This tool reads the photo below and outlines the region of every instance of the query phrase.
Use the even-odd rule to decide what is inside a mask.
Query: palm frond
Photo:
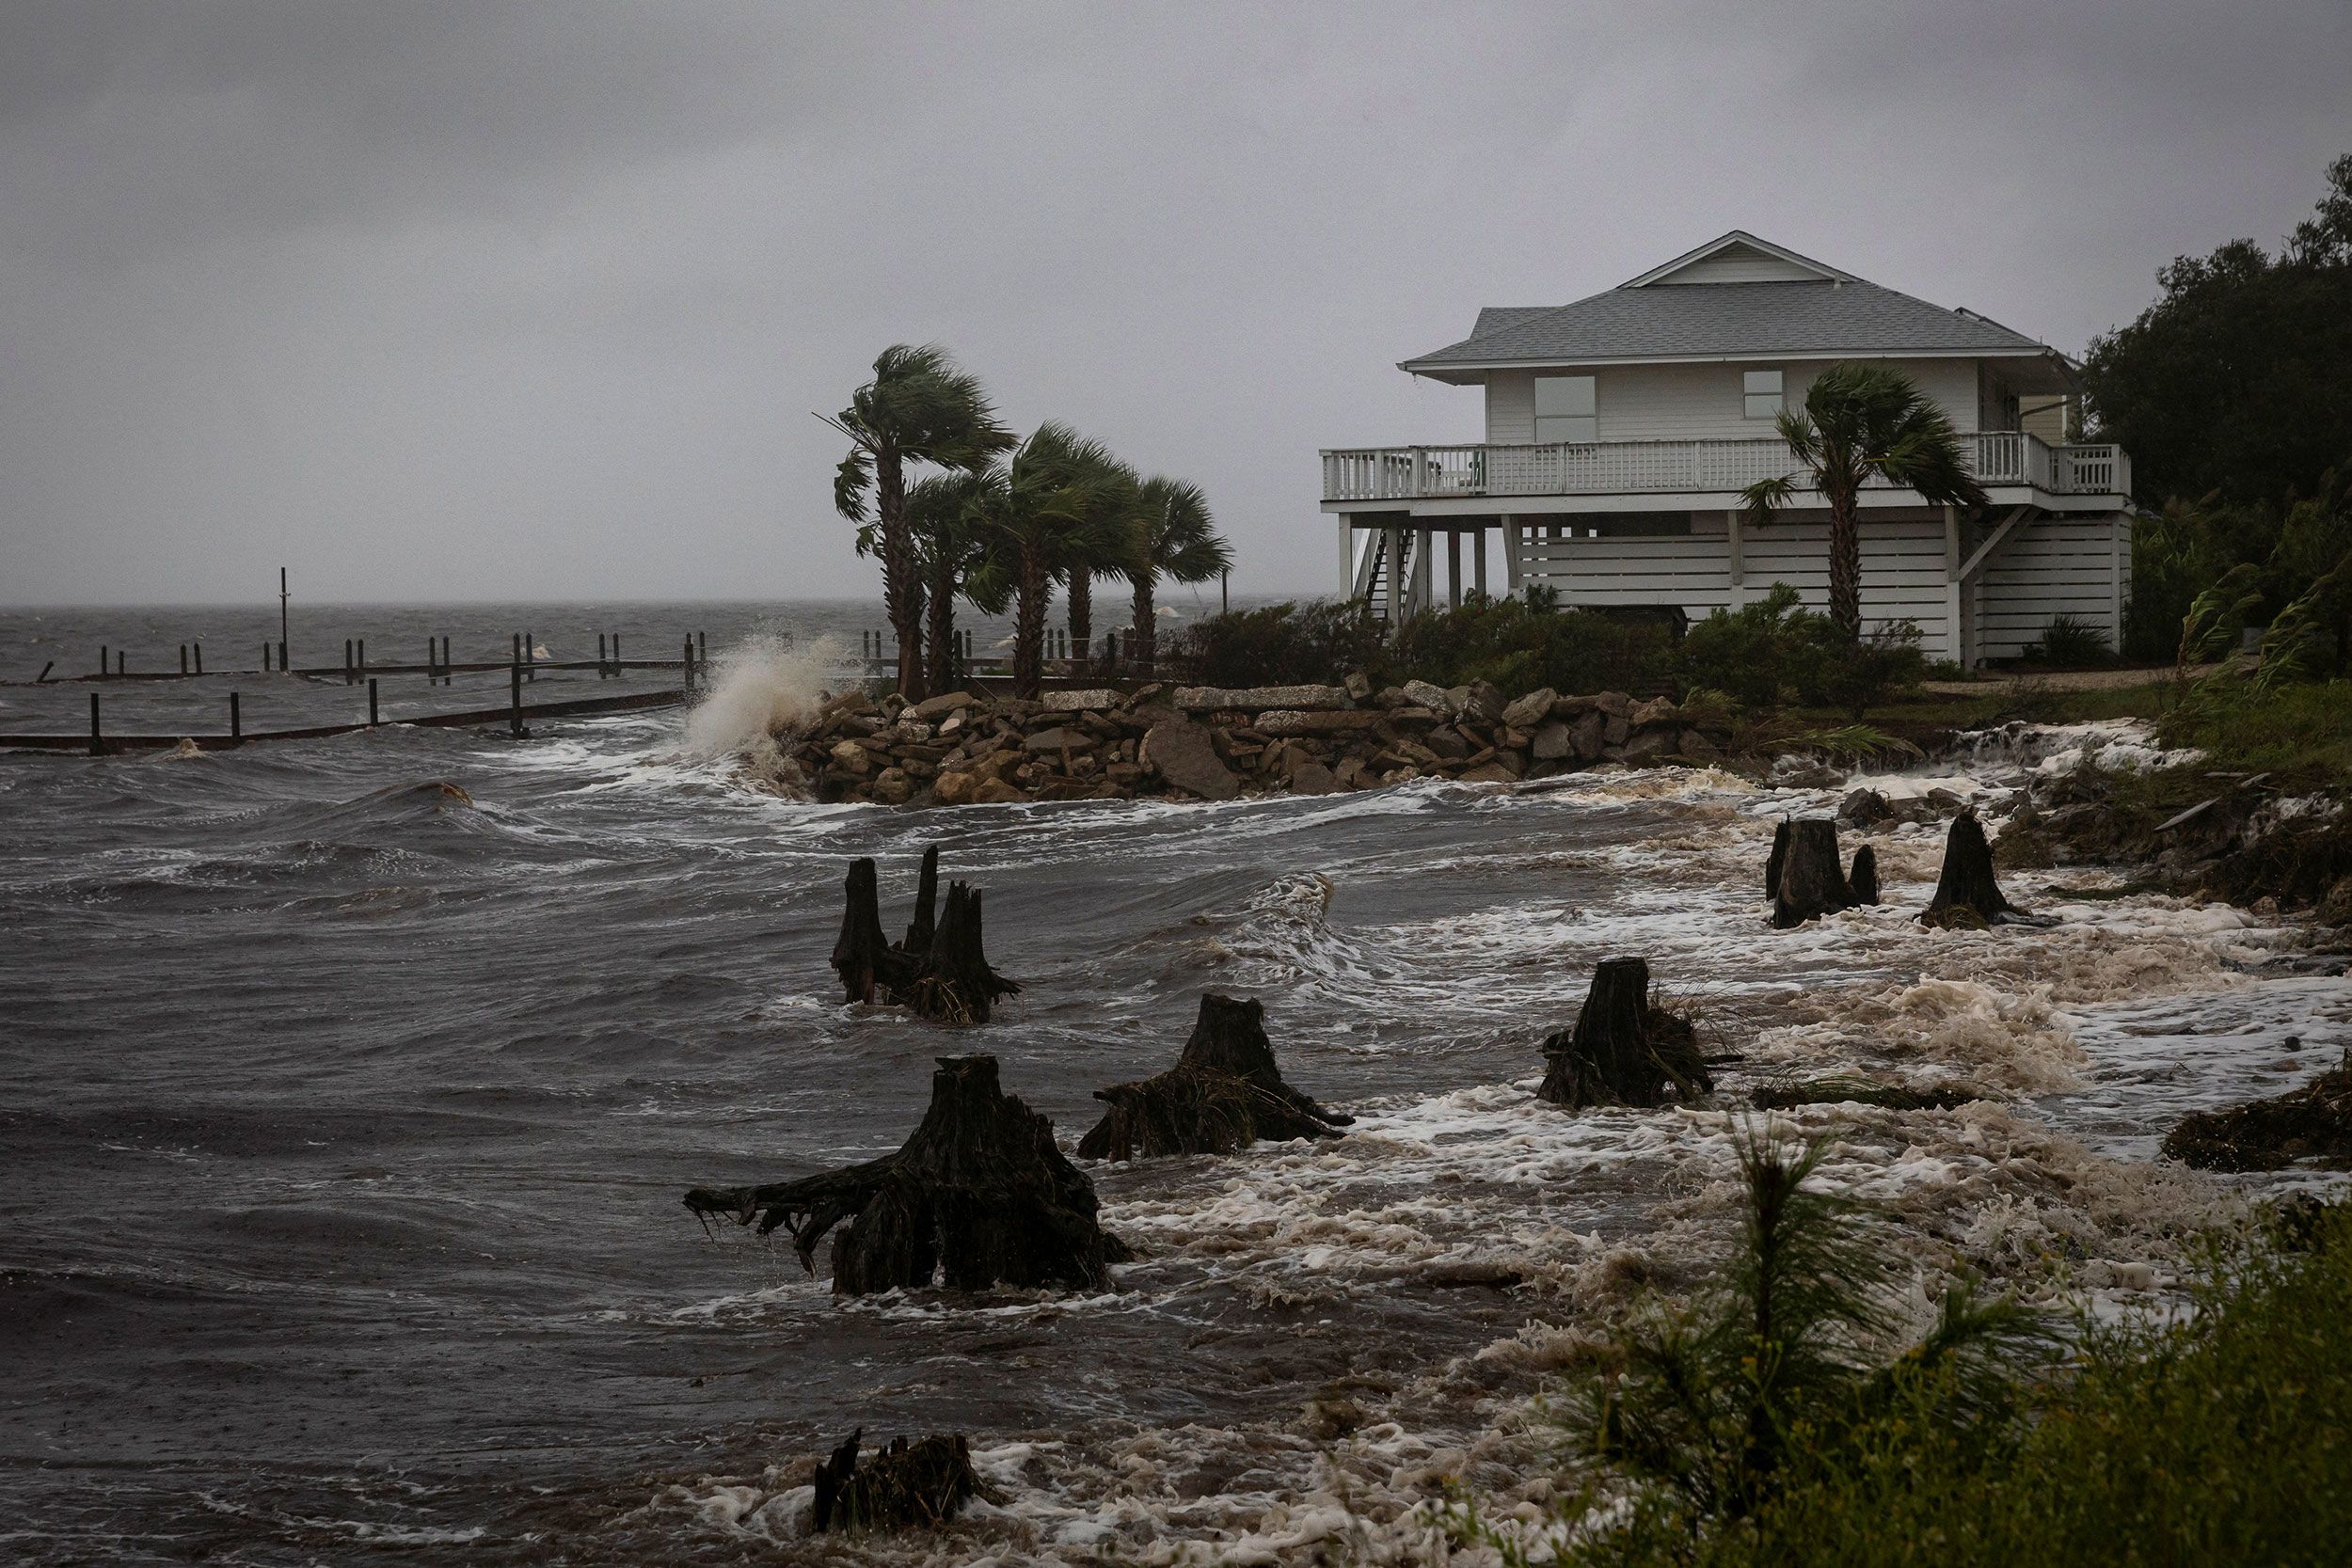
[[[1772,512],[1789,503],[1800,491],[1800,483],[1794,476],[1786,475],[1754,482],[1740,493],[1746,521],[1758,526],[1768,522]]]

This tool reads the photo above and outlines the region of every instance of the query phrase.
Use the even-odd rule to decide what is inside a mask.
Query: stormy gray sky
[[[810,412],[837,409],[886,342],[939,341],[984,377],[1015,424],[1063,417],[1146,467],[1200,482],[1238,551],[1237,591],[1327,591],[1336,549],[1316,507],[1318,446],[1476,437],[1476,393],[1407,378],[1393,362],[1460,337],[1480,303],[1565,303],[1738,226],[1938,303],[1965,305],[2074,351],[2146,304],[2162,261],[2243,234],[2272,245],[2312,205],[2328,158],[2352,147],[2352,7],[2340,0],[1663,5],[807,5],[0,1],[0,602],[262,600],[282,562],[310,600],[812,595],[868,593],[877,579],[829,505],[838,441]]]

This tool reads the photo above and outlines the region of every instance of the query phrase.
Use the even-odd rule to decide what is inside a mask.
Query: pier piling
[[[376,727],[379,722],[378,697],[378,684],[376,679],[370,677],[367,682],[369,712],[368,721],[370,727]]]
[[[101,698],[94,690],[89,697],[89,754],[94,757],[103,755],[101,711]]]
[[[229,695],[230,720],[230,731],[232,739],[242,739],[242,730],[239,693],[232,690]]]
[[[189,673],[189,650],[187,644],[181,644],[179,648],[180,671],[181,675],[185,678]]]
[[[523,676],[521,659],[517,658],[510,668],[510,732],[515,738],[524,737],[527,732],[524,726],[521,689]]]
[[[194,673],[200,677],[204,673],[201,644],[200,640],[193,644],[194,661]]]

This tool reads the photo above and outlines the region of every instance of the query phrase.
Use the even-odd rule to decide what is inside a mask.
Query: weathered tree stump
[[[934,937],[938,889],[938,845],[926,847],[919,877],[916,908],[905,938],[898,944],[900,951],[911,958],[920,958],[929,952]]]
[[[996,974],[986,961],[983,945],[980,893],[961,882],[950,883],[945,913],[934,922],[938,879],[936,845],[925,853],[915,911],[904,941],[891,945],[882,932],[875,863],[869,857],[853,861],[845,879],[845,914],[831,961],[841,980],[845,1002],[869,1005],[879,1000],[905,1005],[927,1018],[955,1023],[987,1022],[996,1001],[1020,992],[1021,985]]]
[[[1848,879],[1850,891],[1856,904],[1862,906],[1877,906],[1881,899],[1874,847],[1867,844],[1857,847]]]
[[[845,914],[830,961],[841,980],[846,1003],[871,1004],[879,990],[889,990],[913,978],[914,965],[889,944],[881,926],[876,863],[865,856],[852,862],[845,878]]]
[[[983,1023],[989,1021],[994,1002],[1021,991],[1020,985],[996,974],[988,963],[983,951],[981,894],[961,881],[950,882],[945,911],[912,979],[895,992],[919,1014],[939,1021],[960,1023]]]
[[[1853,907],[1857,901],[1847,880],[1838,847],[1835,820],[1824,817],[1789,821],[1787,848],[1772,893],[1774,907],[1772,924],[1777,928],[1789,928],[1827,913]]]
[[[801,1262],[814,1274],[813,1251],[830,1230],[847,1220],[832,1249],[833,1287],[837,1295],[942,1285],[976,1291],[994,1285],[1099,1291],[1109,1284],[1109,1265],[1129,1256],[1124,1246],[1100,1227],[1092,1183],[1057,1148],[1050,1120],[1001,1091],[993,1055],[939,1057],[931,1101],[921,1123],[898,1151],[846,1169],[781,1183],[721,1190],[695,1188],[683,1200],[699,1216],[722,1215],[767,1233],[787,1227]]]
[[[1996,885],[1991,850],[1980,823],[1972,811],[1963,811],[1952,821],[1938,883],[1928,910],[1919,917],[1924,925],[1946,928],[1979,928],[2021,912],[2009,903]]]
[[[862,1429],[854,1433],[815,1469],[812,1528],[815,1533],[935,1528],[948,1521],[974,1497],[991,1495],[972,1466],[967,1438],[961,1433],[926,1436],[911,1443],[904,1436],[895,1438],[862,1466],[858,1465]]]
[[[1542,1042],[1549,1068],[1537,1094],[1544,1100],[1573,1108],[1599,1105],[1659,1106],[1669,1097],[1688,1101],[1714,1087],[1690,1021],[1658,1006],[1651,993],[1646,960],[1633,957],[1604,960],[1596,970],[1587,998],[1572,1029],[1556,1032]]]
[[[1775,827],[1774,836],[1766,869],[1764,894],[1768,901],[1778,897],[1780,878],[1785,865],[1790,838],[1789,818],[1784,816]]]
[[[1110,1086],[1094,1093],[1111,1108],[1077,1147],[1082,1158],[1117,1160],[1189,1153],[1227,1153],[1258,1140],[1332,1137],[1354,1118],[1327,1109],[1284,1083],[1263,1027],[1262,1003],[1211,994],[1202,996],[1196,1024],[1173,1069],[1147,1080]]]

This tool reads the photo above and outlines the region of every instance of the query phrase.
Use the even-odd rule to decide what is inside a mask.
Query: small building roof
[[[1735,230],[1723,237],[1616,288],[1559,307],[1499,307],[1481,309],[1470,337],[1401,364],[1407,371],[1446,379],[1470,379],[1460,372],[1502,365],[1565,364],[1630,360],[1961,355],[2026,359],[2059,357],[2052,348],[1971,311],[1941,307],[1840,272]],[[1676,275],[1718,277],[1725,266],[1746,269],[1756,280],[1695,282]]]

